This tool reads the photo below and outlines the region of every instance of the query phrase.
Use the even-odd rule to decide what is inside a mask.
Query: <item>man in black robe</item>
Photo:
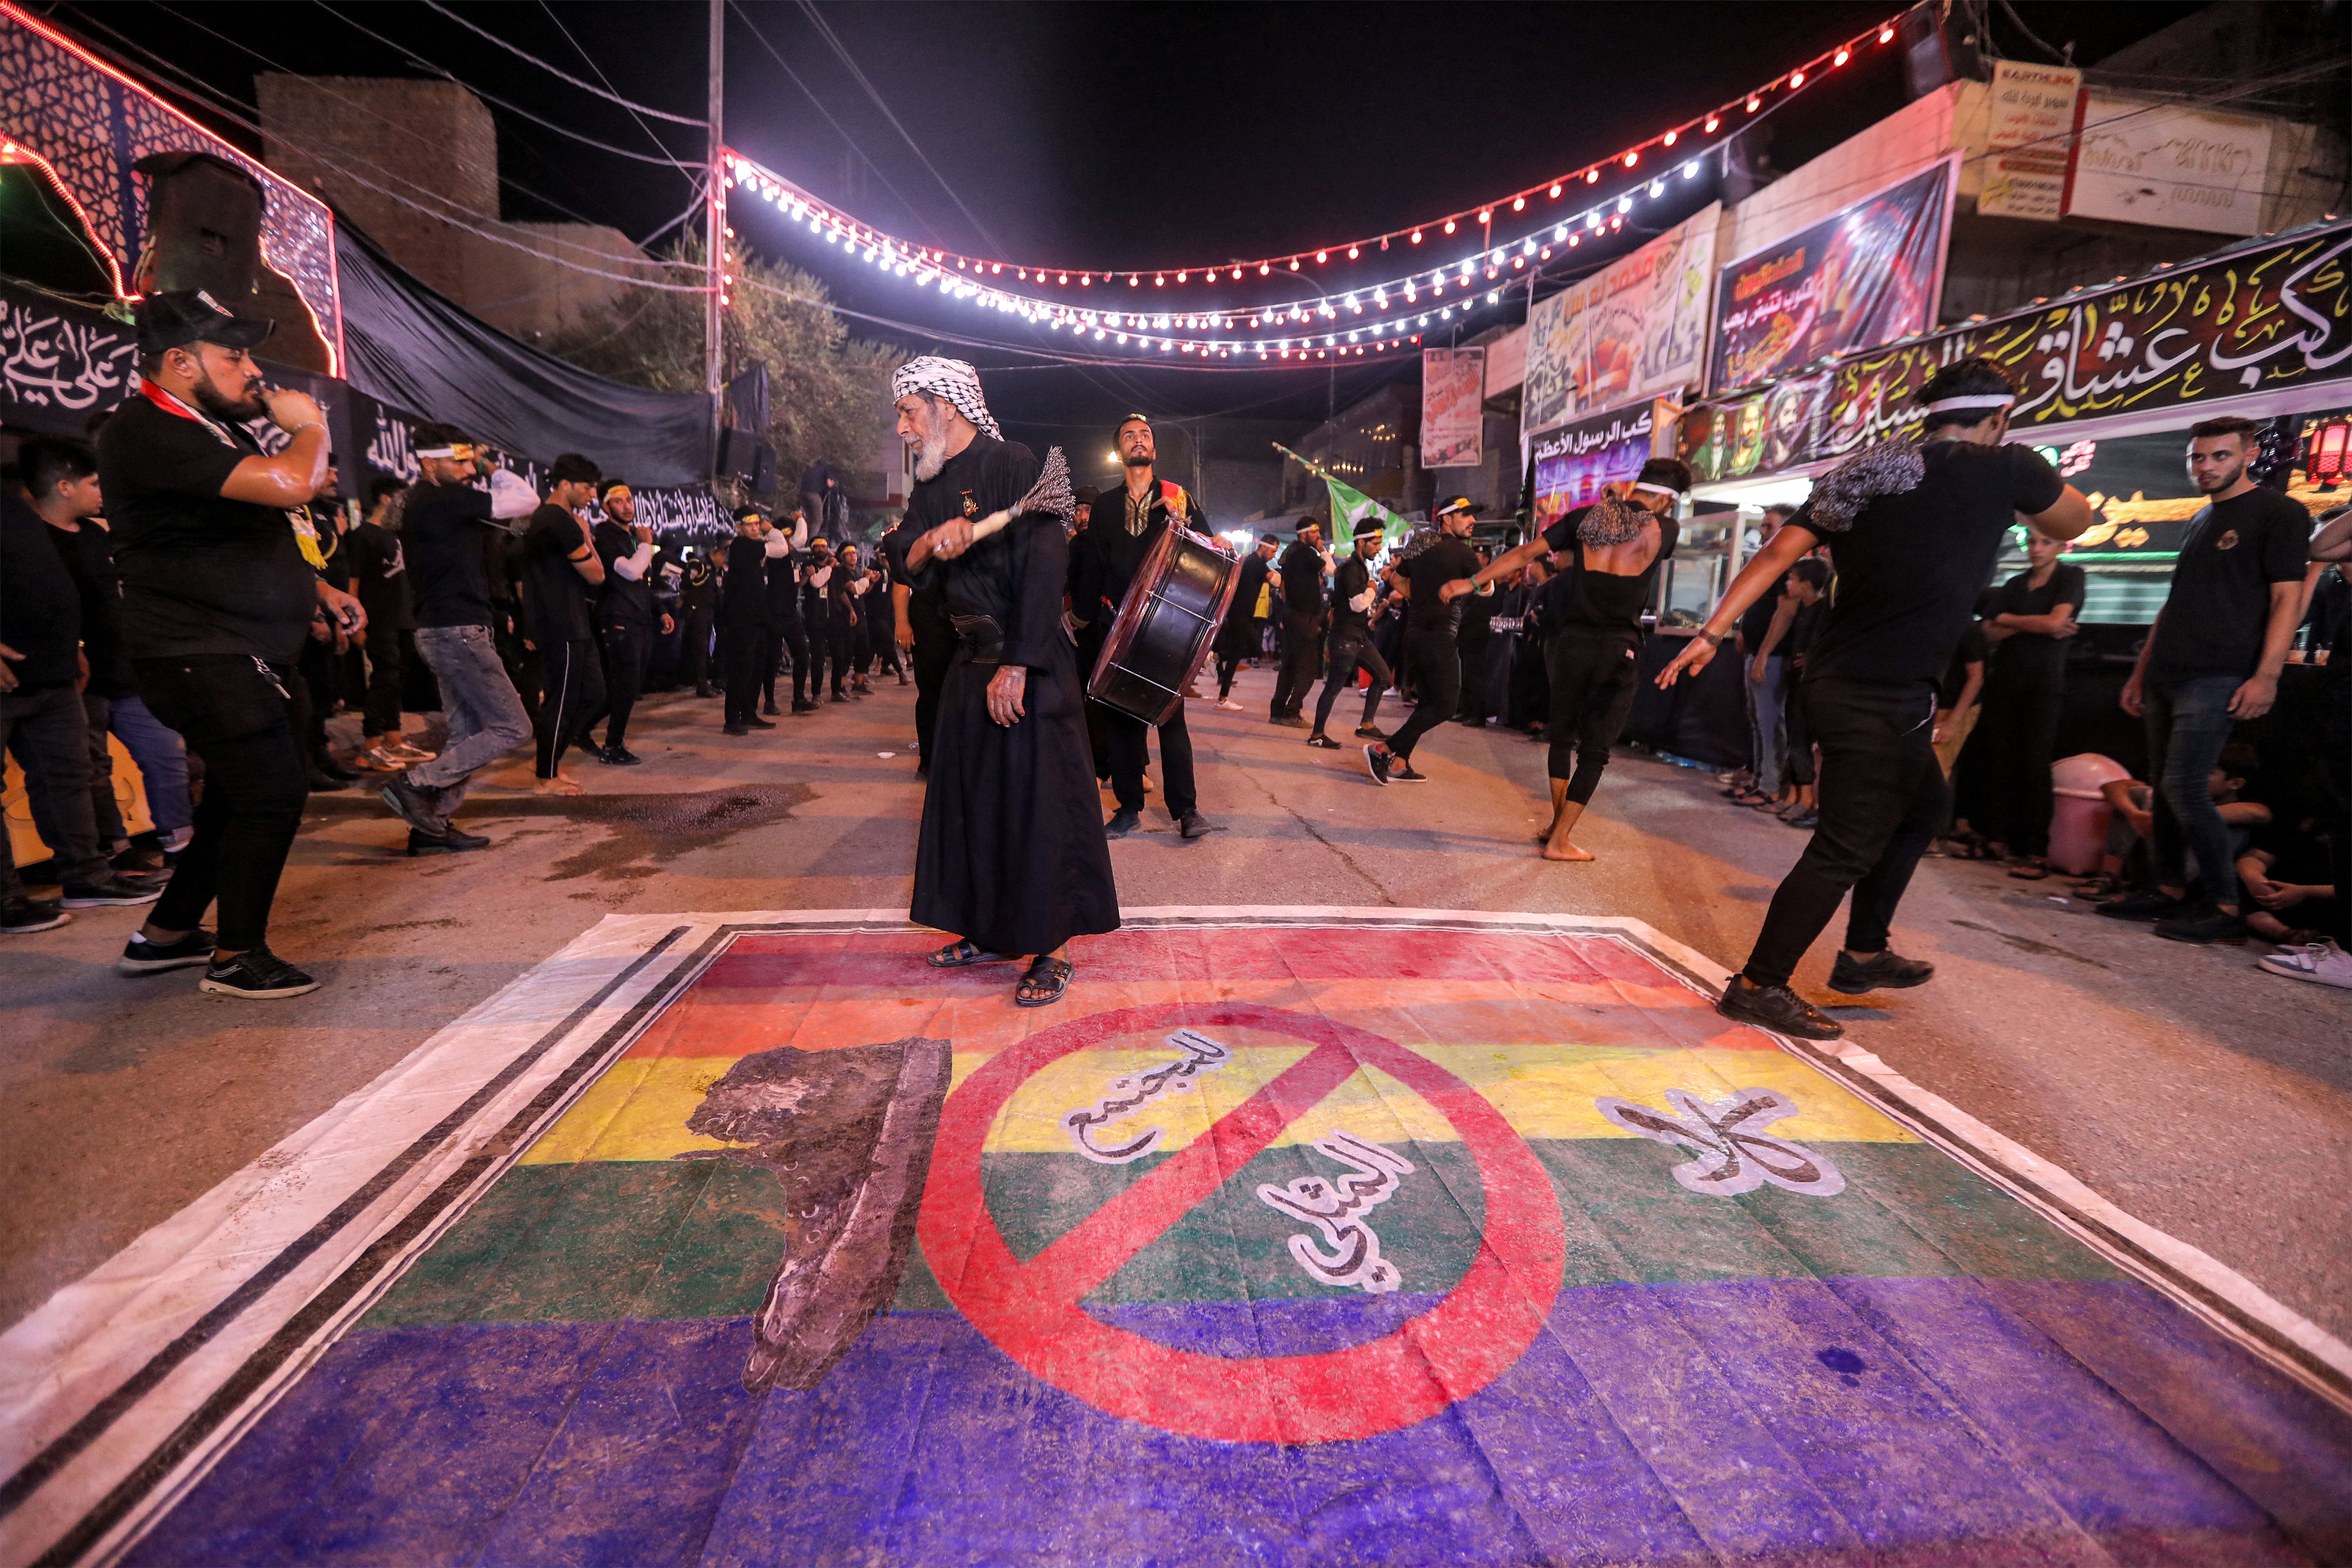
[[[911,914],[915,921],[955,933],[960,939],[929,956],[934,967],[958,967],[1034,955],[1013,996],[1020,1006],[1046,1005],[1065,994],[1073,970],[1062,951],[1071,937],[1115,931],[1120,922],[1108,847],[1097,819],[1079,679],[1061,616],[1068,552],[1060,519],[1045,513],[1018,514],[1001,531],[974,541],[972,522],[1022,500],[1039,477],[1039,463],[1024,447],[1004,442],[982,399],[976,372],[961,363],[925,355],[898,369],[892,385],[900,437],[917,448],[916,479],[906,519],[919,533],[907,554],[915,584],[937,584],[961,643],[942,687],[917,858]]]
[[[1154,433],[1144,416],[1129,415],[1114,436],[1125,468],[1125,486],[1096,500],[1103,520],[1091,525],[1072,606],[1072,616],[1095,635],[1096,657],[1145,559],[1169,526],[1186,526],[1205,533],[1206,521],[1196,501],[1181,486],[1156,478]],[[1139,828],[1150,727],[1131,715],[1099,703],[1117,810],[1105,829],[1107,836],[1118,838]],[[1216,829],[1198,810],[1192,745],[1181,700],[1159,731],[1166,807],[1186,840],[1201,837]]]

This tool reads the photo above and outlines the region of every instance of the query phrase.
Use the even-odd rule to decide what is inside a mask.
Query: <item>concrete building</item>
[[[266,161],[272,171],[330,202],[414,275],[483,320],[526,342],[540,342],[615,298],[621,285],[595,272],[634,273],[647,261],[642,251],[617,229],[602,225],[506,221],[501,217],[496,129],[489,110],[477,96],[453,81],[263,74],[256,81]]]

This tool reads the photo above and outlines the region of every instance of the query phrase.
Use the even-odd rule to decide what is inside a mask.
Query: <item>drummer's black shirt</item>
[[[1153,496],[1141,531],[1130,533],[1125,526],[1091,524],[1087,534],[1088,545],[1078,566],[1076,592],[1073,595],[1072,614],[1082,622],[1108,621],[1115,616],[1137,571],[1167,525],[1170,501],[1155,477],[1154,486],[1164,493]],[[1196,531],[1206,532],[1206,519],[1193,497],[1178,487],[1184,523]],[[1122,504],[1127,500],[1123,487],[1115,498],[1108,496],[1095,503],[1097,514],[1105,510],[1105,502],[1115,499]]]

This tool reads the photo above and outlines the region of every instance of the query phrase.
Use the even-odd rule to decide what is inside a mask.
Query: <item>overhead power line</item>
[[[434,0],[425,0],[425,4],[433,10],[521,58],[575,87],[639,113],[685,125],[708,130],[708,119],[681,115],[640,104],[607,89],[581,79],[543,60]]]
[[[591,54],[562,22],[548,0],[540,0],[541,7],[551,22],[594,73],[609,89],[611,81]],[[667,153],[667,150],[658,136],[634,106],[627,106],[631,115],[656,150]],[[682,173],[686,172],[687,165],[673,157],[672,162]]]

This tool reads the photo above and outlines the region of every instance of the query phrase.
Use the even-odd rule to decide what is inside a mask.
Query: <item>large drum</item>
[[[1107,637],[1087,689],[1090,698],[1155,726],[1169,720],[1181,704],[1183,689],[1195,679],[1211,652],[1213,640],[1236,589],[1239,564],[1207,537],[1171,525],[1162,530],[1132,581]]]

